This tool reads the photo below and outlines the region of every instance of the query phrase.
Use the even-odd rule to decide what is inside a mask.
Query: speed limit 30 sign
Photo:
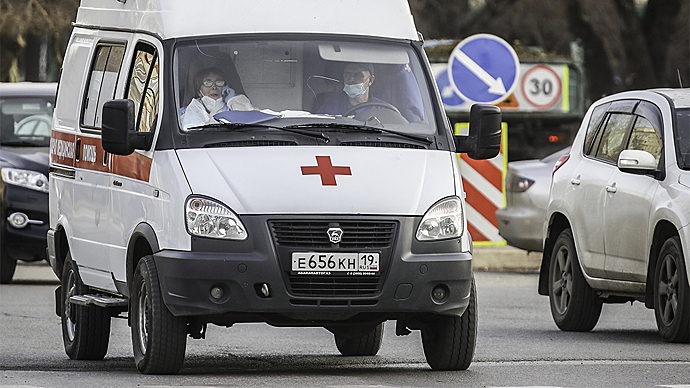
[[[561,87],[562,84],[561,79],[556,72],[549,67],[541,65],[535,65],[524,73],[521,82],[521,91],[523,96],[527,102],[536,108],[544,110],[551,108],[559,101],[562,92]]]

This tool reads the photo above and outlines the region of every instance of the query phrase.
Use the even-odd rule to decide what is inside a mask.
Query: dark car
[[[10,282],[14,274],[17,260],[30,261],[44,260],[46,256],[46,236],[49,224],[48,209],[49,148],[56,89],[56,83],[0,83],[0,283],[5,284]]]

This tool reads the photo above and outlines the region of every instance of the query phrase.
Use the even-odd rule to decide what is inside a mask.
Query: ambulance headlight
[[[35,171],[11,168],[2,168],[0,172],[3,181],[6,183],[24,187],[34,190],[48,193],[48,179],[44,174]]]
[[[216,201],[210,199],[197,197],[192,197],[187,200],[185,207],[186,224],[188,232],[192,235],[202,237],[236,240],[245,240],[247,237],[246,229],[236,214],[226,206]]]
[[[428,210],[424,216],[417,230],[416,235],[417,240],[422,241],[428,241],[448,239],[460,237],[463,234],[464,226],[461,200],[457,197],[450,197],[437,203]]]

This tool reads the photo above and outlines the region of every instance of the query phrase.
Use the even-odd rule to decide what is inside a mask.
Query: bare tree
[[[471,15],[468,0],[411,0],[409,4],[415,19],[415,23],[420,32],[422,32],[425,37],[440,38],[444,37],[455,38],[462,27],[470,19]]]
[[[690,0],[650,0],[647,6],[642,23],[650,59],[656,71],[657,79],[666,86],[677,85],[678,72],[682,74],[684,87],[690,86],[690,44],[689,40],[690,34]]]
[[[570,55],[570,43],[578,39],[585,48],[585,66],[587,70],[590,98],[627,89],[678,86],[678,71],[687,87],[690,83],[690,0],[648,0],[646,7],[641,10],[636,0],[408,0],[417,26],[425,38],[439,38],[460,39],[476,33],[493,33],[516,45],[538,46],[547,52],[565,56]],[[50,40],[54,61],[60,66],[72,23],[75,19],[79,0],[0,0],[0,80],[8,80],[10,69],[17,60],[34,54],[36,43]],[[38,59],[27,57],[27,62]]]
[[[0,80],[7,81],[10,77],[10,70],[17,61],[28,53],[30,57],[38,55],[37,43],[43,41],[49,42],[52,49],[49,57],[54,59],[59,66],[62,62],[63,56],[71,28],[71,23],[76,19],[76,11],[79,5],[79,0],[0,0]],[[40,58],[27,58],[27,62],[37,62]]]
[[[685,81],[690,86],[690,0],[649,0],[646,8],[640,9],[634,0],[486,0],[483,8],[478,12],[469,16],[461,14],[468,11],[467,3],[450,0],[410,0],[411,8],[416,20],[425,19],[418,27],[426,38],[447,38],[460,39],[476,33],[493,33],[512,43],[528,46],[538,46],[547,52],[565,56],[569,55],[570,41],[579,40],[584,47],[590,99],[624,90],[657,87],[678,86],[678,70]]]

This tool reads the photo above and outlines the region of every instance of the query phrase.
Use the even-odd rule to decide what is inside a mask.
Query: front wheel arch
[[[652,309],[654,308],[654,276],[659,254],[664,243],[670,238],[674,236],[678,236],[678,232],[675,226],[671,223],[667,221],[661,221],[656,225],[652,241],[653,241],[652,245],[650,249],[647,272],[645,294],[645,307]]]
[[[538,284],[538,294],[541,295],[548,296],[548,283],[551,257],[551,253],[556,240],[563,230],[570,228],[572,230],[571,226],[567,218],[562,213],[554,213],[551,217],[544,244]]]
[[[126,267],[127,284],[131,284],[134,274],[134,272],[140,259],[144,257],[160,251],[157,237],[153,228],[148,223],[140,223],[135,229],[131,236],[128,244],[126,260],[127,260]],[[128,293],[130,292],[129,288],[125,291]]]

